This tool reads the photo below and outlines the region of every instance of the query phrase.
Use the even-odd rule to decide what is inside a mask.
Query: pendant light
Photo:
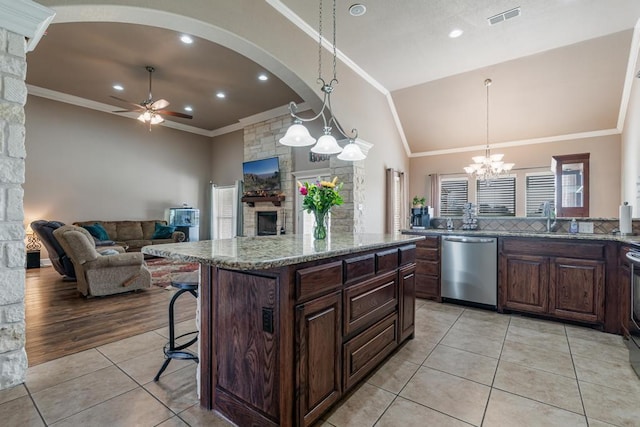
[[[514,163],[505,163],[502,161],[504,154],[491,154],[489,144],[489,87],[492,83],[492,79],[486,79],[484,82],[486,89],[486,110],[487,114],[486,123],[486,142],[485,155],[472,157],[473,163],[463,169],[466,173],[480,181],[489,181],[507,175],[514,166]]]
[[[336,0],[333,0],[333,8],[332,12],[333,22],[333,75],[331,80],[327,83],[322,77],[322,0],[319,0],[318,77],[317,81],[322,84],[320,89],[323,94],[323,103],[320,112],[312,118],[303,118],[297,115],[297,105],[294,101],[289,104],[289,111],[294,120],[292,125],[279,141],[282,145],[296,147],[309,146],[315,144],[311,149],[312,153],[328,155],[342,153],[337,157],[341,160],[352,161],[362,160],[366,157],[356,142],[358,135],[357,129],[352,129],[349,136],[341,127],[333,114],[331,104],[331,95],[334,89],[334,84],[338,83],[336,72]],[[310,134],[302,122],[311,122],[321,117],[324,123],[323,134],[317,141]],[[333,127],[349,141],[348,145],[343,149],[332,134]],[[343,150],[348,150],[344,154]]]

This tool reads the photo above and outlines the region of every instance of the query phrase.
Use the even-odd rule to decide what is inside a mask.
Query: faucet
[[[544,217],[546,217],[547,222],[546,227],[546,231],[549,232],[553,231],[556,225],[555,216],[551,207],[551,205],[550,201],[544,201],[543,206],[542,213]],[[552,224],[551,222],[552,216],[554,220]]]

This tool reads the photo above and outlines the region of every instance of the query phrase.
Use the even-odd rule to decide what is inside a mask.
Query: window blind
[[[538,217],[542,216],[544,202],[549,201],[553,210],[555,207],[555,178],[553,172],[534,174],[528,174],[526,177],[526,217]]]
[[[215,197],[216,198],[215,203],[214,218],[215,224],[215,234],[214,238],[221,239],[231,238],[235,236],[235,230],[236,230],[234,214],[235,194],[235,187],[216,187],[214,191]]]
[[[468,200],[468,178],[442,178],[440,181],[440,216],[461,216],[463,206]]]
[[[513,176],[495,178],[489,181],[477,181],[477,194],[478,214],[482,216],[515,216],[515,202],[516,180]]]

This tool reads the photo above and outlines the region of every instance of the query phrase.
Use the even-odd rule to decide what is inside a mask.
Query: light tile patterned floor
[[[322,426],[525,426],[640,426],[640,381],[628,364],[628,353],[621,337],[571,325],[419,300],[416,313],[416,338],[407,343],[325,417]],[[166,328],[29,368],[26,384],[0,392],[0,424],[7,427],[20,426],[228,426],[227,421],[199,408],[196,392],[194,363],[174,360],[157,384],[151,380],[164,359],[161,350],[167,335]],[[182,331],[193,329],[193,322],[179,324]]]

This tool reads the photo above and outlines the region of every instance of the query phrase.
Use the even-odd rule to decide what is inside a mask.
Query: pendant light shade
[[[317,154],[325,154],[327,155],[340,153],[342,151],[342,147],[339,146],[336,139],[330,133],[330,129],[325,129],[325,134],[319,138],[315,146],[311,148],[311,151]]]
[[[344,147],[342,151],[337,157],[339,159],[345,161],[355,161],[364,160],[366,157],[362,152],[359,146],[355,142],[354,140],[350,140],[350,142]]]
[[[349,143],[345,148],[346,152],[338,144],[336,140],[330,133],[331,127],[351,141],[355,141],[358,137],[357,129],[353,128],[348,134],[343,129],[334,115],[331,105],[331,96],[338,81],[336,71],[337,56],[336,37],[336,0],[332,0],[332,12],[333,34],[331,46],[333,51],[332,66],[333,75],[331,79],[325,80],[322,76],[322,60],[323,38],[322,32],[323,12],[322,0],[319,0],[318,50],[318,76],[317,80],[321,85],[320,89],[323,95],[322,109],[313,117],[301,117],[296,114],[298,105],[294,102],[290,102],[289,111],[294,120],[293,124],[279,141],[282,145],[294,147],[313,145],[316,141],[302,125],[302,123],[314,121],[321,118],[325,128],[325,134],[319,138],[315,146],[310,149],[312,153],[327,155],[341,153],[340,160],[362,161],[366,156],[357,145]]]
[[[300,147],[313,145],[317,140],[311,136],[306,128],[302,125],[300,121],[296,120],[293,125],[289,127],[286,133],[279,141],[282,145],[294,147]]]

